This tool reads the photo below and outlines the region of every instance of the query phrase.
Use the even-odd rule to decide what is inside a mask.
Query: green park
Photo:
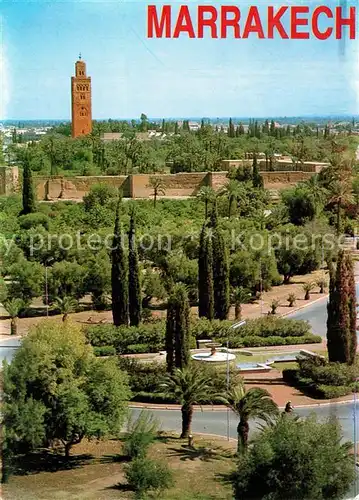
[[[283,126],[272,120],[229,121],[221,126],[203,119],[194,131],[189,121],[164,120],[150,121],[144,113],[137,121],[94,121],[91,134],[72,138],[70,123],[54,124],[39,138],[30,126],[11,126],[11,134],[1,134],[0,162],[6,178],[16,168],[20,172],[18,184],[12,184],[0,198],[0,325],[2,445],[2,498],[23,499],[74,498],[81,499],[144,498],[185,499],[340,499],[356,488],[356,435],[335,416],[309,409],[321,403],[339,404],[348,415],[358,387],[359,368],[357,352],[357,226],[359,211],[359,144],[355,120],[344,123],[297,121]],[[95,179],[81,199],[42,199],[37,188],[39,178],[70,180],[74,178]],[[221,172],[225,179],[220,186],[202,185],[191,196],[172,196],[163,175]],[[305,171],[306,161],[325,165],[303,180],[278,187],[275,194],[266,187],[265,172],[279,173],[282,157],[289,158],[291,172]],[[148,174],[148,198],[130,197],[112,181],[117,177]],[[238,159],[236,165],[223,171],[223,160]],[[118,135],[108,142],[102,138],[109,133]],[[317,313],[320,318],[320,329],[313,324]]]

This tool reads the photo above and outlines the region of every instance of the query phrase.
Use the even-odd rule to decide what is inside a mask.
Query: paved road
[[[319,417],[324,419],[332,415],[336,415],[342,426],[344,439],[353,441],[353,425],[354,421],[353,414],[353,409],[354,403],[349,404],[324,406],[310,409],[295,409],[296,413],[301,416],[307,416],[314,411]],[[227,436],[227,411],[195,411],[192,427],[193,433],[202,433],[215,434]],[[170,430],[179,432],[181,427],[181,414],[179,410],[158,410],[152,411],[162,424],[162,430]],[[355,496],[359,491],[359,473],[357,473],[356,489],[353,483],[351,489],[345,497],[348,500],[359,500],[359,496]],[[237,420],[234,414],[230,412],[230,437],[236,438],[236,430]],[[255,435],[255,426],[252,422],[250,436]],[[132,411],[135,416],[139,414],[140,410],[134,408]],[[356,414],[359,420],[359,403]]]
[[[313,333],[317,334],[324,338],[326,335],[327,309],[327,303],[328,299],[326,297],[290,315],[285,316],[288,318],[303,320],[307,320],[311,325]],[[356,289],[357,297],[359,297],[359,284],[357,284]]]
[[[309,408],[301,408],[295,409],[295,413],[301,416],[305,417],[315,412],[320,419],[324,419],[330,416],[336,416],[339,420],[342,426],[344,439],[353,440],[354,418],[353,407],[354,409],[354,402],[344,404],[335,404],[324,406]],[[227,411],[196,411],[194,415],[192,428],[194,433],[206,433],[227,436]],[[181,425],[181,412],[178,410],[148,410],[155,414],[162,424],[162,429],[167,430],[180,431]],[[230,437],[236,438],[237,417],[231,412],[229,413],[230,429]],[[359,439],[359,401],[356,412],[358,425],[358,441]],[[139,409],[132,409],[134,416],[138,415],[140,411]],[[254,433],[257,425],[252,425],[252,436]]]
[[[20,340],[19,339],[15,339],[9,338],[10,339],[1,340],[0,347],[0,368],[4,359],[5,360],[10,361],[16,350],[17,346],[21,345],[20,344]]]

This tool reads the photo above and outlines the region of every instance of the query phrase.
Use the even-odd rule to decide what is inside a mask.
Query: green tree
[[[258,188],[263,188],[264,184],[263,179],[259,171],[258,165],[257,156],[255,153],[253,157],[252,172],[252,179],[253,187]]]
[[[108,253],[106,249],[103,249],[86,261],[87,273],[86,272],[85,286],[87,291],[91,293],[93,306],[97,310],[102,310],[106,308],[108,302],[107,297],[110,293],[111,289],[111,264]]]
[[[235,127],[234,127],[232,119],[230,117],[229,122],[228,131],[227,133],[228,137],[233,138],[235,137]]]
[[[174,397],[177,402],[181,405],[182,423],[182,427],[181,438],[187,438],[191,433],[191,427],[193,416],[193,406],[196,404],[200,404],[211,399],[211,395],[213,391],[206,374],[197,367],[187,367],[182,370],[178,369],[171,375],[167,376],[164,381],[163,386],[166,392],[170,395]]]
[[[174,368],[184,369],[188,364],[190,359],[190,334],[189,330],[190,310],[187,293],[184,285],[178,283],[174,288],[168,302],[167,310],[166,333],[166,349],[167,355],[166,359],[168,372],[172,372]]]
[[[151,177],[149,183],[148,187],[151,187],[153,191],[152,195],[154,200],[154,208],[156,208],[156,204],[158,196],[164,196],[166,191],[166,188],[164,183],[161,178],[157,177]]]
[[[208,215],[208,209],[210,204],[214,202],[216,194],[213,188],[208,186],[203,186],[201,188],[197,194],[197,199],[205,204],[205,220],[207,219]]]
[[[36,203],[35,194],[33,186],[31,168],[28,155],[24,158],[23,167],[23,171],[22,194],[22,209],[21,214],[24,215],[35,212],[36,210]]]
[[[219,397],[219,401],[223,402],[227,406],[239,417],[239,422],[237,427],[238,441],[237,450],[239,454],[243,453],[248,449],[249,423],[249,419],[257,419],[267,423],[279,413],[277,404],[272,400],[271,396],[267,390],[260,388],[253,388],[246,390],[242,380],[239,384],[231,388],[223,397]]]
[[[72,297],[66,296],[62,297],[64,298],[58,297],[55,298],[54,309],[58,310],[62,315],[62,320],[63,322],[67,320],[68,319],[68,315],[76,310],[78,306],[78,302]]]
[[[132,210],[130,219],[129,238],[129,280],[128,278],[129,286],[129,317],[131,326],[138,326],[141,320],[141,307],[142,303],[141,298],[141,288],[139,266],[136,238],[135,221],[135,215],[134,210]]]
[[[283,191],[281,194],[283,203],[287,207],[290,219],[290,222],[296,225],[302,225],[306,222],[314,219],[317,214],[318,208],[313,197],[311,189],[303,185],[298,185],[291,189]]]
[[[63,260],[63,261],[55,263],[48,272],[48,286],[49,302],[52,303],[58,298],[71,297],[78,300],[86,294],[86,268],[82,265],[75,261],[73,262]]]
[[[44,268],[38,262],[30,262],[21,256],[17,261],[8,267],[7,272],[9,279],[9,283],[7,287],[7,295],[11,298],[21,298],[27,305],[33,298],[41,296],[44,288]]]
[[[330,184],[328,189],[329,193],[329,202],[336,206],[336,226],[337,234],[339,235],[341,231],[342,210],[345,205],[352,202],[353,198],[352,193],[352,183],[351,172],[343,162],[342,162],[334,168],[333,179]]]
[[[251,294],[248,289],[244,288],[240,286],[235,288],[232,291],[232,304],[234,304],[235,308],[235,320],[239,321],[240,320],[241,320],[242,309],[242,305],[248,302],[250,298]]]
[[[215,210],[212,216],[212,224],[213,234],[212,238],[213,252],[213,271],[214,293],[214,319],[226,320],[228,316],[230,303],[229,284],[229,269],[227,252],[223,235],[216,221]]]
[[[126,375],[119,370],[115,360],[101,360],[95,357],[80,327],[69,322],[60,324],[48,320],[39,324],[28,334],[17,351],[10,365],[4,365],[3,413],[7,439],[14,452],[35,450],[45,446],[54,446],[58,441],[63,444],[66,457],[68,457],[72,446],[85,438],[100,438],[110,435],[117,435],[121,432],[126,412],[126,402],[130,396]]]
[[[223,190],[223,194],[228,197],[228,217],[230,218],[232,214],[232,208],[233,204],[236,204],[238,200],[241,196],[243,194],[242,187],[238,181],[234,180],[230,180],[224,188]]]
[[[310,293],[315,287],[315,283],[305,283],[303,286],[303,290],[305,293],[304,300],[310,300]]]
[[[109,201],[114,200],[116,196],[116,191],[113,187],[103,183],[99,183],[101,184],[96,184],[91,186],[90,191],[83,197],[83,201],[84,205],[86,211],[90,210],[98,206],[102,206],[102,207],[107,205]]]
[[[257,437],[248,452],[240,457],[237,471],[233,476],[233,483],[235,499],[260,500],[318,500],[343,498],[350,488],[354,479],[354,462],[351,452],[352,443],[342,442],[342,434],[340,426],[336,420],[332,419],[325,422],[319,422],[314,415],[309,418],[301,420],[288,416],[278,419],[275,425],[267,428]]]
[[[328,310],[327,329],[327,345],[329,361],[352,364],[355,362],[355,357],[357,344],[356,329],[356,297],[354,273],[351,256],[343,251],[339,252],[335,271],[331,269],[330,278]]]
[[[112,265],[111,274],[112,296],[112,311],[114,324],[117,326],[124,325],[128,325],[129,317],[129,299],[128,295],[129,291],[128,286],[128,272],[124,244],[122,236],[122,229],[120,219],[120,214],[121,200],[120,196],[117,204],[112,249]]]
[[[11,333],[11,335],[17,335],[18,319],[19,315],[24,308],[25,304],[23,300],[18,298],[12,298],[14,299],[9,299],[5,300],[3,304],[11,319],[10,329]]]
[[[205,317],[211,320],[214,318],[214,299],[213,276],[213,260],[212,237],[211,233],[204,224],[203,226],[200,237],[198,259],[198,311],[199,317]]]

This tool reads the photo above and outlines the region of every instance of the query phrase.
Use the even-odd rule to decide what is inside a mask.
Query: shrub
[[[299,360],[299,364],[300,376],[303,377],[310,378],[316,385],[328,385],[335,386],[350,385],[355,377],[355,368],[342,363],[330,363],[323,359],[318,357],[312,358]]]
[[[298,362],[305,368],[288,369],[284,369],[282,373],[283,379],[286,383],[299,389],[309,396],[320,399],[329,399],[341,397],[349,394],[355,389],[355,384],[352,382],[353,378],[346,373],[346,369],[351,368],[344,365],[340,366],[340,363],[328,363],[320,358],[309,360],[305,363],[302,359]],[[311,376],[315,376],[315,381]],[[325,365],[321,364],[324,361]]]
[[[102,346],[100,347],[94,347],[93,350],[95,355],[98,356],[109,356],[116,355],[116,349],[112,346]]]
[[[50,220],[48,216],[42,213],[31,213],[29,214],[20,216],[18,220],[19,220],[19,224],[21,229],[29,230],[29,229],[38,227],[39,226],[43,226],[46,230],[50,230],[49,229]]]
[[[315,335],[311,335],[282,337],[276,336],[262,337],[255,335],[251,336],[230,338],[229,343],[229,348],[254,347],[270,346],[289,345],[295,345],[317,343],[321,343],[322,339],[320,336]]]
[[[125,468],[125,475],[128,483],[136,492],[140,499],[144,494],[150,490],[162,490],[170,487],[173,483],[173,477],[172,472],[166,464],[146,458],[136,458]]]
[[[145,410],[142,410],[138,417],[134,422],[129,419],[128,428],[128,433],[125,438],[123,450],[124,454],[132,459],[146,456],[147,451],[149,447],[154,441],[159,430],[159,421],[154,418],[153,414],[149,413]]]
[[[149,393],[153,394],[161,391],[159,384],[166,372],[166,368],[165,363],[142,363],[135,359],[127,358],[119,358],[118,362],[120,369],[127,371],[129,378],[129,384],[134,395],[140,392]]]
[[[317,397],[323,399],[330,399],[337,398],[348,395],[352,392],[352,388],[349,386],[333,386],[323,385],[320,385],[316,386],[317,396]]]
[[[310,326],[307,321],[299,320],[295,320],[284,318],[276,318],[271,315],[263,318],[259,318],[249,321],[243,326],[235,331],[235,335],[238,336],[244,337],[256,335],[262,337],[268,337],[272,336],[285,337],[291,336],[293,337],[306,335],[310,334]]]
[[[144,352],[157,352],[164,348],[165,326],[165,321],[143,324],[136,327],[125,327],[127,326],[116,327],[113,325],[97,325],[86,328],[86,335],[89,342],[94,346],[98,346],[111,345],[115,347],[117,353],[122,354]],[[138,347],[143,344],[146,347]]]
[[[234,348],[246,346],[247,347],[313,343],[320,342],[320,337],[311,336],[309,323],[305,321],[279,318],[271,316],[248,321],[244,326],[235,330],[229,330],[233,323],[229,321],[223,321],[202,319],[191,321],[191,348],[195,347],[195,338],[200,339],[210,338],[222,343],[226,343],[228,334],[230,334],[230,347]],[[165,349],[165,320],[142,324],[137,327],[115,327],[111,325],[96,325],[87,327],[86,332],[87,339],[93,347],[113,346],[118,354],[133,354],[149,352],[157,352]]]
[[[205,318],[199,318],[191,321],[190,326],[191,334],[194,338],[198,340],[203,339],[214,338],[213,339],[225,337],[233,323],[232,321],[225,321],[215,320],[211,321]]]

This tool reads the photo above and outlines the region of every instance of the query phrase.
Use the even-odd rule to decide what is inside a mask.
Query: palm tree
[[[322,208],[325,201],[326,196],[328,195],[328,191],[325,189],[320,181],[318,174],[315,174],[306,181],[303,184],[309,188],[309,197],[312,201],[315,207],[316,213]]]
[[[232,303],[234,304],[235,308],[235,320],[240,320],[241,318],[242,308],[242,304],[248,303],[248,302],[250,298],[251,294],[248,289],[246,289],[240,286],[235,288],[232,291]]]
[[[276,314],[276,311],[280,304],[279,300],[274,299],[274,301],[273,299],[270,306],[271,308],[271,314],[274,315]]]
[[[232,203],[237,202],[240,197],[242,193],[242,187],[238,181],[234,180],[230,180],[224,188],[222,192],[222,194],[226,195],[228,198],[228,216],[230,219],[231,215],[232,209]]]
[[[205,204],[205,219],[207,219],[208,215],[208,208],[209,204],[213,202],[215,200],[216,194],[216,193],[212,187],[208,186],[202,186],[197,194],[197,199]]]
[[[18,317],[21,311],[25,306],[25,304],[23,300],[19,298],[12,298],[14,299],[9,299],[5,300],[3,304],[11,319],[11,335],[16,335],[17,333]]]
[[[339,236],[341,229],[341,217],[342,207],[346,204],[352,202],[352,187],[348,178],[347,180],[343,175],[341,179],[337,179],[332,182],[329,189],[329,202],[336,205],[337,211],[337,216],[336,227],[337,233]]]
[[[152,196],[154,197],[154,209],[156,206],[157,197],[160,195],[164,196],[165,194],[166,188],[164,183],[161,178],[157,177],[151,177],[149,183],[147,187],[151,187],[153,190]]]
[[[182,422],[182,427],[181,438],[188,438],[191,432],[191,426],[193,415],[193,405],[202,403],[208,401],[212,391],[211,385],[208,382],[208,376],[201,371],[196,367],[190,366],[182,369],[183,370],[178,369],[171,375],[166,376],[164,380],[163,386],[166,393],[174,397],[179,404],[181,404]]]
[[[69,296],[65,296],[62,298],[58,297],[55,299],[55,303],[53,307],[55,309],[59,310],[62,315],[62,320],[64,323],[67,319],[69,314],[75,311],[78,305],[78,302],[73,298]]]
[[[341,211],[343,206],[353,201],[352,190],[353,190],[352,177],[352,173],[353,169],[352,165],[353,161],[351,157],[347,155],[335,153],[330,159],[331,165],[327,170],[328,184],[327,188],[329,193],[329,203],[333,203],[337,208],[337,220],[336,224],[337,234],[340,235],[341,223]]]
[[[304,300],[309,300],[310,298],[310,292],[314,289],[315,285],[315,283],[305,283],[303,286],[303,290],[305,293]]]
[[[268,391],[262,388],[253,388],[246,390],[242,380],[239,384],[229,390],[224,396],[215,398],[219,401],[223,403],[235,413],[239,418],[239,422],[237,428],[238,439],[237,450],[238,453],[243,453],[247,450],[249,433],[249,420],[254,418],[269,424],[271,418],[279,415],[279,410],[277,405],[272,399]]]
[[[322,294],[325,292],[325,288],[327,287],[327,281],[323,278],[322,278],[318,280],[316,284],[320,289],[319,293]]]
[[[289,294],[287,300],[289,303],[289,307],[293,307],[297,298],[295,294],[294,293],[290,293],[292,294]]]

